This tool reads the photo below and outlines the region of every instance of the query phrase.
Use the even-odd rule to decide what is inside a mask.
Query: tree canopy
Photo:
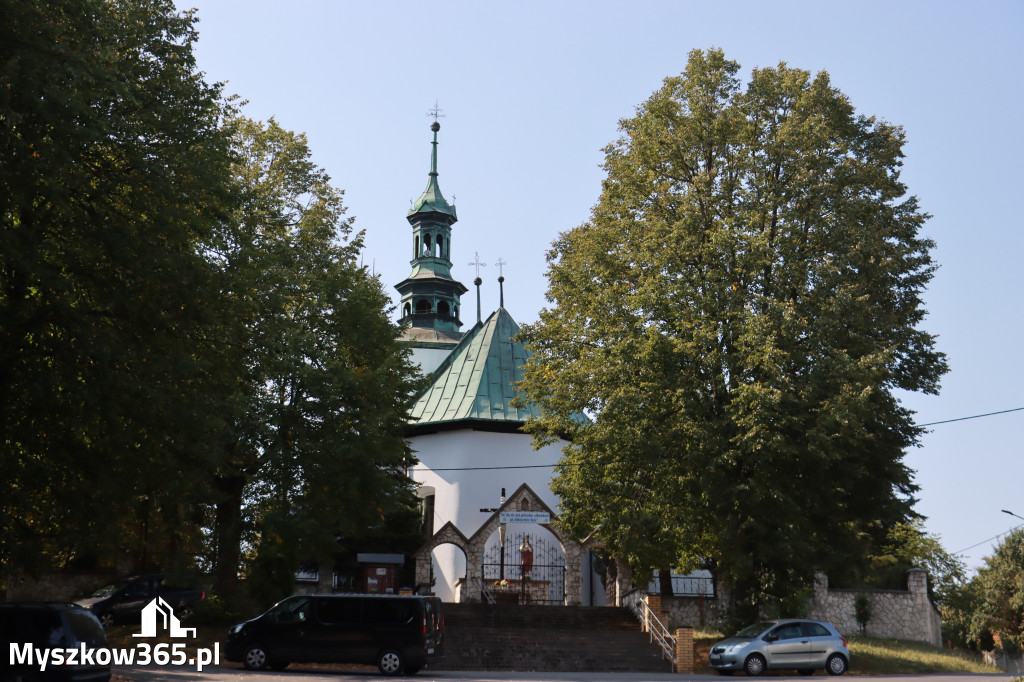
[[[0,0],[0,358],[0,463],[7,489],[0,503],[0,589],[7,572],[69,566],[112,566],[114,550],[132,550],[139,570],[192,562],[218,569],[228,592],[242,567],[251,575],[290,580],[303,560],[329,559],[340,538],[364,538],[379,527],[416,517],[406,466],[413,460],[402,436],[415,379],[380,281],[359,264],[363,238],[345,217],[341,193],[314,162],[304,136],[241,118],[217,84],[207,84],[195,64],[196,18],[166,0]]]
[[[386,316],[391,303],[378,280],[358,263],[363,240],[344,216],[341,192],[330,185],[328,174],[314,164],[305,137],[285,130],[272,120],[266,124],[239,118],[234,121],[236,162],[232,170],[242,199],[224,240],[211,245],[210,256],[220,269],[225,293],[233,302],[236,310],[226,326],[226,364],[236,368],[236,390],[220,409],[227,423],[221,442],[222,456],[216,479],[219,491],[215,524],[219,584],[226,589],[238,573],[240,559],[250,574],[276,575],[277,588],[286,590],[299,563],[309,559],[329,560],[338,547],[337,538],[359,536],[415,506],[410,482],[404,471],[414,460],[402,436],[416,386],[414,371],[395,325]]]
[[[911,520],[915,484],[901,457],[921,436],[897,390],[935,392],[946,365],[933,337],[919,327],[925,315],[921,295],[934,271],[930,241],[919,234],[927,217],[899,179],[904,133],[899,127],[859,114],[823,71],[815,75],[785,65],[756,69],[745,87],[737,76],[740,66],[716,49],[692,52],[685,72],[670,79],[619,126],[623,136],[605,149],[607,178],[590,220],[559,235],[548,255],[549,307],[522,334],[534,352],[521,385],[525,399],[541,406],[543,415],[528,425],[538,443],[569,436],[554,484],[568,528],[584,536],[596,527],[608,548],[642,571],[672,565],[685,570],[711,560],[742,611],[791,595],[818,570],[841,572],[897,523]],[[588,424],[574,418],[581,412],[592,417]]]
[[[213,269],[195,246],[225,224],[231,201],[230,130],[220,125],[223,106],[219,86],[206,83],[194,69],[194,17],[175,12],[170,1],[77,0],[62,2],[0,1],[0,267],[0,464],[6,484],[0,512],[0,565],[14,559],[23,569],[89,554],[100,544],[135,547],[131,537],[163,522],[187,532],[196,519],[181,517],[197,486],[187,478],[212,471],[204,437],[217,429],[206,399],[212,395],[207,334],[219,316],[216,297],[210,297]]]

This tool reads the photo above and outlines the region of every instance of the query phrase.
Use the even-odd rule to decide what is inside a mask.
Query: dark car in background
[[[76,603],[90,610],[100,620],[104,627],[117,624],[139,624],[143,608],[156,597],[160,597],[172,607],[180,622],[185,622],[192,613],[196,605],[207,598],[206,590],[192,577],[157,574],[130,577],[119,583],[103,587],[86,598],[80,599]]]
[[[428,664],[444,657],[444,626],[441,600],[435,597],[404,595],[338,595],[295,595],[282,601],[260,616],[231,627],[224,655],[228,661],[242,662],[249,669],[281,669],[294,662],[376,664],[383,675],[412,675]]]
[[[733,636],[716,643],[708,654],[710,667],[720,673],[727,675],[742,669],[747,675],[758,676],[771,669],[783,669],[796,670],[805,675],[813,674],[816,670],[823,669],[832,675],[842,675],[849,667],[850,654],[845,640],[830,623],[810,620],[787,619],[758,622],[746,627]]]
[[[76,659],[75,664],[67,664],[66,654],[61,654],[62,664],[40,666],[38,656],[44,654],[48,663],[56,651],[79,650],[83,645],[87,649],[104,649],[108,646],[106,636],[98,619],[86,609],[74,604],[30,602],[0,603],[0,640],[6,648],[0,659],[0,682],[28,680],[43,682],[107,682],[111,676],[110,665],[89,664],[83,665]],[[25,660],[26,653],[32,660]],[[19,651],[8,650],[14,647]]]

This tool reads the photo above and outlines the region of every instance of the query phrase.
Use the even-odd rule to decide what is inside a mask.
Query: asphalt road
[[[365,682],[382,678],[376,670],[358,670],[298,669],[279,672],[251,672],[235,666],[212,666],[200,673],[188,668],[152,666],[114,667],[116,682],[284,682],[345,682],[350,681]],[[441,671],[433,673],[425,670],[413,677],[401,678],[421,682],[452,680],[466,680],[476,682],[648,682],[700,680],[716,680],[721,682],[727,678],[716,675],[693,675],[645,673],[536,673]],[[925,680],[929,682],[1010,682],[1016,678],[1012,674],[973,675],[960,674],[871,676],[849,675],[843,677],[851,682],[907,682],[911,680]],[[807,677],[768,674],[764,678],[770,682],[805,681]],[[815,678],[835,679],[819,673]],[[746,676],[738,675],[733,678],[740,681]]]

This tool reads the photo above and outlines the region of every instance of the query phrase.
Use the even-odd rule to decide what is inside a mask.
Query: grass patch
[[[1000,673],[998,668],[984,664],[978,655],[934,647],[925,643],[864,637],[857,637],[847,641],[851,654],[851,665],[848,675],[964,673]],[[695,658],[695,674],[715,674],[708,664],[708,656],[712,646],[723,638],[721,633],[708,629],[697,629],[694,634]],[[786,676],[790,671],[779,671]]]
[[[937,673],[987,673],[1000,672],[997,668],[984,664],[980,656],[964,652],[938,648],[924,643],[868,637],[856,637],[847,642],[851,653],[851,672],[858,674],[914,674]]]

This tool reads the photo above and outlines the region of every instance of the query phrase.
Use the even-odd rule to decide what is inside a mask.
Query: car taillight
[[[205,601],[206,597],[206,595],[205,591],[201,591],[200,601]]]
[[[426,635],[428,631],[427,628],[427,617],[425,613],[422,617],[422,634]]]
[[[840,638],[843,646],[844,648],[848,648],[847,642],[844,637],[841,636]]]

